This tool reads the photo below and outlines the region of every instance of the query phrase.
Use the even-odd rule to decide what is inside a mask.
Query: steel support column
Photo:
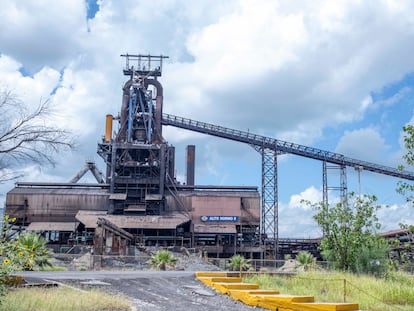
[[[322,185],[323,203],[324,207],[328,207],[328,191],[327,172],[327,163],[326,161],[322,161],[322,169],[323,173],[322,180]]]
[[[261,219],[260,230],[262,237],[267,236],[269,240],[274,242],[274,248],[270,250],[274,253],[269,255],[274,258],[277,259],[278,249],[278,199],[277,176],[277,152],[278,151],[266,148],[261,148],[260,150],[262,157],[262,190]]]
[[[346,165],[332,165],[328,166],[326,161],[322,161],[322,181],[323,185],[322,187],[323,199],[323,203],[325,207],[329,207],[328,192],[328,190],[339,190],[340,192],[340,201],[342,204],[346,204],[347,196],[347,182]],[[328,179],[327,177],[328,173],[328,169],[339,169],[340,171],[340,183],[339,187],[336,187],[328,186]]]
[[[341,166],[340,164],[340,190],[341,202],[345,208],[346,205],[347,207],[347,182],[346,165],[342,164]]]

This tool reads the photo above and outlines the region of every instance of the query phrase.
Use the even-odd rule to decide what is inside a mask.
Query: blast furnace
[[[165,140],[162,133],[163,89],[158,79],[162,74],[162,66],[166,56],[138,55],[126,54],[123,72],[128,78],[122,90],[121,110],[118,116],[107,115],[105,133],[96,150],[107,166],[104,174],[100,173],[94,163],[90,163],[68,183],[42,183],[26,182],[16,183],[16,187],[7,193],[5,212],[18,220],[16,224],[20,229],[38,231],[48,238],[50,245],[54,245],[55,251],[65,251],[80,243],[93,245],[95,254],[126,254],[136,246],[154,245],[187,247],[202,250],[211,256],[226,257],[239,253],[250,258],[260,258],[262,251],[259,238],[260,206],[260,197],[256,187],[195,185],[195,146],[187,146],[187,179],[185,183],[177,181],[175,177],[175,148]],[[98,183],[78,183],[79,178],[90,169]]]

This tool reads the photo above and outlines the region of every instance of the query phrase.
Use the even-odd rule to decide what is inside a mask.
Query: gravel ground
[[[175,271],[155,271],[145,268],[141,270],[131,270],[118,266],[108,269],[97,271],[26,272],[22,273],[29,283],[56,282],[65,285],[79,287],[84,289],[97,288],[108,292],[127,296],[136,311],[157,311],[162,310],[175,311],[192,310],[196,311],[219,310],[240,311],[265,310],[261,308],[251,307],[235,301],[226,295],[220,294],[212,288],[205,285],[195,278],[195,271],[218,271],[218,267],[208,263],[197,256],[187,256],[179,254],[173,254],[180,259]]]
[[[28,283],[57,283],[63,286],[71,286],[83,289],[98,289],[115,294],[122,294],[127,297],[136,311],[155,311],[164,310],[175,311],[192,310],[196,311],[219,310],[240,311],[265,310],[261,308],[251,307],[239,302],[233,300],[226,295],[221,294],[196,279],[194,271],[86,271],[78,272],[74,271],[54,272],[26,272],[22,273]]]
[[[112,292],[121,293],[127,296],[131,299],[133,305],[137,311],[153,311],[164,310],[175,311],[192,310],[197,311],[218,310],[241,311],[264,310],[260,308],[254,308],[233,300],[226,295],[219,294],[213,289],[196,280],[194,276],[178,277],[170,277],[166,274],[165,276],[155,273],[154,277],[120,280],[106,279],[102,281],[110,285],[105,289]]]

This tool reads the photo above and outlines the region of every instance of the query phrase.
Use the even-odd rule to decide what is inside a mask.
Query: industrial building
[[[210,256],[227,257],[239,252],[249,258],[260,258],[262,251],[259,240],[260,198],[257,187],[219,186],[195,186],[195,145],[187,146],[187,179],[185,183],[178,182],[174,176],[175,148],[164,139],[162,132],[163,88],[158,79],[161,75],[164,56],[138,55],[123,55],[127,61],[123,72],[128,78],[123,88],[120,114],[116,116],[106,115],[105,135],[97,148],[106,165],[105,177],[90,161],[69,183],[34,183],[26,182],[16,183],[16,187],[7,193],[5,213],[17,219],[16,225],[25,229],[41,232],[59,252],[71,249],[71,245],[84,244],[94,245],[94,254],[130,254],[135,246],[176,246],[197,249]],[[77,183],[86,171],[91,171],[97,180],[96,184]]]
[[[359,173],[364,170],[407,180],[414,180],[414,173],[351,158],[336,153],[246,132],[163,113],[163,88],[158,79],[162,74],[162,64],[166,56],[138,55],[122,55],[126,61],[123,72],[128,78],[123,88],[119,116],[107,115],[104,135],[96,150],[106,165],[105,174],[101,173],[94,163],[88,162],[69,183],[41,183],[19,182],[6,196],[5,213],[17,219],[16,224],[19,228],[41,232],[49,241],[56,251],[64,252],[79,244],[93,245],[95,255],[106,254],[119,255],[132,254],[136,246],[177,246],[201,251],[211,257],[228,257],[237,253],[249,258],[278,258],[299,249],[316,250],[318,241],[281,241],[278,235],[278,208],[277,157],[281,154],[292,154],[322,162],[322,182],[323,202],[328,206],[328,189],[340,190],[340,198],[345,199],[347,195],[346,170],[351,168]],[[163,138],[162,126],[172,126],[247,144],[260,153],[262,161],[262,182],[260,192],[256,186],[230,186],[196,185],[195,180],[196,146],[187,146],[186,159],[186,180],[184,184],[175,178],[175,148]],[[92,184],[79,183],[80,178],[89,170],[98,181]],[[333,186],[328,177],[329,170],[339,171],[340,183]]]

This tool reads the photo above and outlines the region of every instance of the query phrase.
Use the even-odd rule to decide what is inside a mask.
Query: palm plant
[[[25,232],[20,234],[18,238],[18,242],[29,252],[30,256],[25,265],[27,270],[33,270],[34,266],[45,267],[47,266],[52,267],[53,265],[52,260],[53,256],[53,252],[45,246],[47,242],[43,237],[38,234],[34,232]]]
[[[172,253],[167,250],[160,250],[150,258],[146,263],[150,264],[157,269],[164,271],[165,271],[167,267],[175,267],[175,265],[178,261],[178,258],[175,258],[172,254]]]
[[[229,268],[234,271],[239,271],[241,272],[250,269],[251,265],[250,264],[250,260],[243,257],[244,256],[238,255],[233,255],[235,256],[231,257],[229,262],[228,265]]]
[[[305,270],[308,270],[315,262],[315,257],[309,252],[305,251],[300,251],[296,257],[296,260],[303,266]]]

